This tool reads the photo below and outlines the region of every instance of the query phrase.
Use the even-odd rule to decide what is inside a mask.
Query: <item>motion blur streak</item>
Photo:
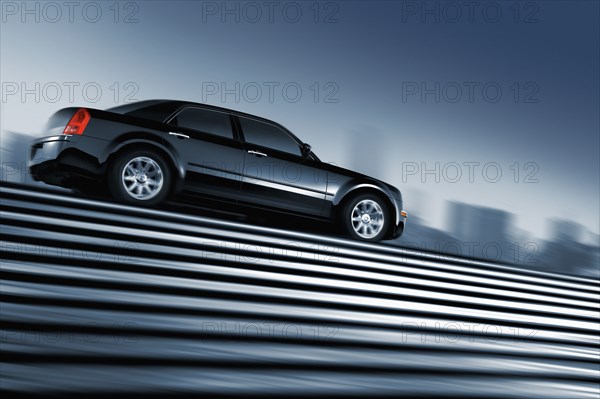
[[[315,394],[350,396],[505,397],[598,398],[599,358],[599,283],[592,279],[516,269],[510,266],[303,233],[292,232],[158,210],[142,209],[73,197],[3,182],[1,187],[2,313],[2,391],[25,393],[87,393],[252,394],[256,395]]]

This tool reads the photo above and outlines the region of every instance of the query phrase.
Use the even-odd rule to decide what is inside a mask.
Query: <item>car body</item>
[[[49,184],[85,191],[104,183],[114,199],[133,204],[156,205],[176,193],[185,193],[212,200],[243,204],[330,220],[340,220],[344,211],[346,230],[355,238],[370,241],[395,238],[402,233],[406,219],[401,193],[398,189],[377,179],[320,161],[309,145],[304,143],[283,126],[267,119],[223,108],[190,102],[167,100],[147,100],[104,110],[81,108],[62,108],[50,118],[45,129],[49,136],[33,141],[29,156],[29,168],[33,178]]]

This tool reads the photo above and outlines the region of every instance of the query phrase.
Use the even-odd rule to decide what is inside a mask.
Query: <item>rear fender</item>
[[[183,163],[179,159],[177,150],[158,135],[150,134],[147,131],[142,133],[129,133],[118,138],[112,147],[104,156],[101,162],[104,163],[117,153],[126,148],[130,147],[134,148],[139,147],[154,147],[166,156],[176,172],[178,179],[175,187],[176,191],[179,191],[183,185],[186,174],[186,169]]]

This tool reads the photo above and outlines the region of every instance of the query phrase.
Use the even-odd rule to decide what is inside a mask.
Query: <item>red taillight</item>
[[[82,135],[90,119],[90,115],[88,110],[84,108],[79,108],[71,118],[69,122],[62,133],[67,134],[75,134]]]

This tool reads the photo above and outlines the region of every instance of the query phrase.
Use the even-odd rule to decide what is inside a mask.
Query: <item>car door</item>
[[[244,144],[245,153],[241,194],[242,201],[278,209],[315,215],[322,215],[324,208],[327,185],[327,177],[325,172],[319,168],[320,162],[312,157],[306,157],[302,155],[301,144],[288,132],[279,126],[262,120],[242,116],[238,116],[237,121]]]
[[[241,185],[241,172],[244,160],[244,153],[242,144],[234,128],[234,118],[228,113],[196,106],[189,106],[183,108],[167,122],[170,128],[167,139],[172,145],[176,147],[185,160],[187,169],[184,190],[189,191],[205,196],[221,199],[236,200],[240,193]]]

